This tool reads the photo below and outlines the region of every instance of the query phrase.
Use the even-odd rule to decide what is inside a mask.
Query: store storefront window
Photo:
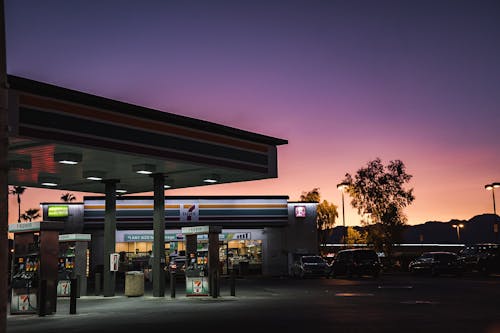
[[[262,240],[235,240],[225,241],[221,240],[219,246],[219,257],[221,269],[220,274],[229,274],[231,268],[239,272],[247,274],[262,274]],[[123,271],[131,271],[136,270],[141,271],[148,268],[148,264],[152,249],[152,242],[121,242],[116,244],[116,251],[120,253],[121,265]],[[167,265],[172,257],[179,255],[181,256],[185,255],[186,247],[185,241],[172,241],[165,243],[165,256]],[[209,243],[203,240],[198,243],[198,251],[206,251]]]
[[[262,240],[234,240],[228,242],[228,249],[227,251],[228,255],[229,269],[245,270],[249,273],[262,273]]]

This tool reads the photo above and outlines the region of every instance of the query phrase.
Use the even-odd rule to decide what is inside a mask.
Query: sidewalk
[[[77,298],[76,314],[70,314],[70,297],[59,297],[55,314],[40,316],[35,314],[7,315],[7,333],[77,332],[129,332],[132,327],[155,326],[159,323],[168,323],[169,328],[176,327],[183,328],[184,323],[192,321],[191,316],[202,317],[212,319],[224,313],[232,313],[232,309],[251,306],[271,295],[259,286],[259,279],[238,278],[236,282],[236,296],[230,296],[230,279],[221,279],[220,296],[216,298],[211,296],[191,297],[186,296],[184,280],[178,280],[176,284],[176,296],[172,299],[168,283],[167,283],[164,297],[153,297],[151,285],[146,283],[144,296],[129,297],[124,295],[124,288],[117,286],[115,296],[109,297],[90,295]],[[194,322],[193,326],[202,329],[203,324]]]

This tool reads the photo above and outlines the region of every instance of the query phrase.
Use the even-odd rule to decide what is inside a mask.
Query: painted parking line
[[[340,297],[359,297],[374,296],[374,294],[370,293],[336,293],[335,296]]]
[[[419,300],[412,300],[408,301],[404,301],[400,302],[400,304],[419,305],[419,304],[430,305],[435,305],[440,303],[438,302],[433,301]]]

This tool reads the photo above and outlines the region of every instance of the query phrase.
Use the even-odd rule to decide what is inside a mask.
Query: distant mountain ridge
[[[500,216],[492,214],[483,214],[475,216],[468,220],[451,220],[447,222],[429,221],[422,224],[405,226],[403,234],[403,243],[408,244],[433,243],[448,244],[465,243],[463,244],[486,243],[498,243],[500,235],[494,232],[494,223],[500,224]],[[344,226],[336,226],[334,230],[329,242],[334,243],[340,243],[344,230]],[[452,225],[462,224],[465,226],[460,229],[460,242],[458,239],[457,230]],[[365,228],[356,226],[354,228],[359,231]]]

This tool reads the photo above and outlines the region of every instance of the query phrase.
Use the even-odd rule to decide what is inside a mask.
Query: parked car
[[[459,260],[463,263],[465,271],[479,271],[483,272],[486,268],[486,258],[498,251],[499,245],[491,243],[479,243],[472,245],[468,246],[459,252]]]
[[[418,273],[430,273],[433,277],[443,273],[446,274],[450,274],[461,275],[464,269],[463,264],[456,254],[452,252],[437,251],[435,252],[424,252],[421,256],[410,262],[409,267],[408,266],[410,272],[415,274]]]
[[[478,260],[477,267],[478,271],[485,275],[493,273],[500,273],[500,245],[494,244],[497,246],[492,246],[480,256]]]
[[[369,275],[373,277],[378,277],[381,270],[381,262],[376,252],[371,249],[348,249],[339,251],[333,260],[330,269],[329,276],[334,277],[341,275],[344,275],[350,278],[355,275],[360,276],[365,275]]]
[[[176,278],[182,278],[185,276],[186,264],[186,257],[184,256],[174,256],[176,257],[171,257],[168,266],[168,270],[166,275],[167,279],[170,279],[170,273],[173,272],[176,274]]]
[[[318,276],[319,277],[325,277],[328,272],[328,267],[327,263],[321,256],[315,255],[309,255],[305,256],[302,256],[297,259],[292,266],[291,270],[292,276],[301,278],[308,277]]]

